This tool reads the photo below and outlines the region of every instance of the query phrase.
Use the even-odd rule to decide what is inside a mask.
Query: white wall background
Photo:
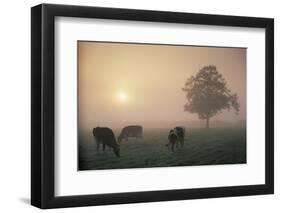
[[[0,112],[0,123],[1,127],[0,142],[0,167],[1,171],[0,180],[0,212],[39,212],[40,210],[29,205],[30,189],[30,7],[43,2],[35,0],[23,1],[1,1],[0,20],[1,24],[0,41],[0,95],[1,99]],[[75,4],[94,6],[117,7],[188,12],[218,14],[250,16],[271,17],[275,18],[275,110],[275,181],[275,195],[256,196],[229,198],[207,199],[183,201],[164,202],[105,206],[50,210],[52,212],[95,212],[148,212],[152,211],[159,212],[214,212],[218,213],[247,212],[277,212],[281,210],[281,147],[280,143],[281,139],[281,102],[280,89],[281,75],[278,71],[281,67],[279,60],[281,53],[280,39],[281,35],[281,15],[279,2],[273,0],[255,1],[237,0],[233,1],[215,0],[210,1],[196,0],[191,1],[185,0],[172,0],[166,1],[162,0],[121,0],[117,1],[111,0],[104,1],[100,0],[63,0],[51,1],[45,0],[44,3]]]

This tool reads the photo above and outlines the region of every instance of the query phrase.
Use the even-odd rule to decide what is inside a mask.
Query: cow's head
[[[120,146],[118,143],[117,145],[114,149],[114,152],[117,157],[120,157]]]
[[[121,133],[118,137],[117,141],[118,141],[119,144],[122,140],[122,136]]]
[[[93,128],[93,135],[96,136],[97,136],[97,135],[99,131],[100,127],[97,127]]]

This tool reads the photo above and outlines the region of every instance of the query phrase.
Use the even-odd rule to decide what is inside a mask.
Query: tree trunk
[[[206,129],[209,129],[209,118],[210,120],[209,116],[207,119],[206,117]]]

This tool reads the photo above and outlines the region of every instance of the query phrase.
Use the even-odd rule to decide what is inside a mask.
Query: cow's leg
[[[174,152],[174,145],[175,143],[173,141],[172,146],[172,152]]]
[[[96,149],[99,153],[99,149],[100,143],[99,141],[96,141]]]
[[[105,146],[106,146],[104,142],[103,144],[103,153],[105,150]]]

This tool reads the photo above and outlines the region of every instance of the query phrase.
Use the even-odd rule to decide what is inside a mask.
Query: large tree
[[[206,119],[206,128],[209,128],[209,124],[210,118],[216,115],[225,109],[229,110],[234,109],[238,115],[240,106],[238,102],[238,98],[237,94],[231,94],[231,91],[227,87],[225,79],[222,76],[217,70],[216,66],[212,65],[208,65],[210,66],[205,66],[197,72],[197,74],[187,79],[185,85],[182,89],[186,94],[187,103],[184,106],[184,110],[189,112],[198,114],[199,119]]]

